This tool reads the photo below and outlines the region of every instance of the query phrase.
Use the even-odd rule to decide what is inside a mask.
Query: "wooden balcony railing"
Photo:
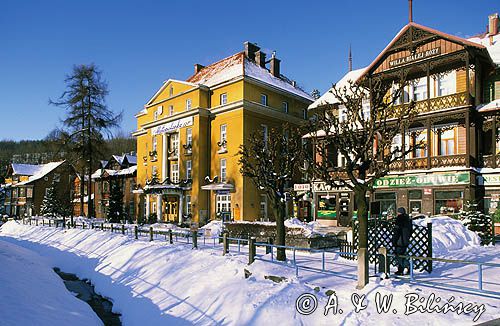
[[[403,163],[403,160],[399,160],[392,163],[390,167],[391,171],[418,170],[423,169],[427,169],[441,167],[445,167],[466,166],[467,162],[466,157],[467,159],[467,154],[457,154],[459,155],[435,156],[431,157],[431,164],[432,165],[428,166],[428,157],[416,158],[407,158]]]
[[[438,97],[423,100],[415,102],[416,112],[419,114],[428,112],[437,111],[449,108],[464,106],[470,103],[470,98],[466,92],[457,93]],[[409,105],[407,104],[404,104],[397,106],[403,109]]]
[[[457,155],[439,156],[431,157],[431,166],[432,168],[437,167],[448,167],[461,166],[465,166],[466,164],[466,154],[461,154]]]
[[[500,154],[497,154],[494,160],[494,156],[492,155],[484,155],[480,161],[480,165],[483,167],[489,168],[493,168],[500,167]],[[493,164],[496,163],[496,165]],[[493,161],[495,160],[496,162]]]

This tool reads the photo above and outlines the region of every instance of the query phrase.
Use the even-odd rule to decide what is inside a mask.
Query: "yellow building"
[[[300,124],[307,116],[307,107],[313,101],[309,95],[280,73],[280,61],[274,55],[266,62],[266,55],[254,44],[246,42],[242,51],[205,67],[196,63],[194,74],[185,81],[168,79],[137,115],[137,129],[133,134],[137,139],[138,168],[137,173],[137,216],[145,217],[154,214],[161,221],[204,223],[218,217],[231,218],[235,220],[249,220],[272,219],[272,209],[268,208],[266,196],[257,190],[252,181],[239,173],[238,154],[240,145],[245,143],[251,133],[262,130],[265,138],[269,128],[278,127],[285,122]]]

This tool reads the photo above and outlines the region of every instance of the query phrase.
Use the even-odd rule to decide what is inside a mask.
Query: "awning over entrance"
[[[229,191],[234,189],[234,185],[227,183],[213,183],[211,184],[205,185],[201,187],[204,190],[209,190],[220,191],[229,190]]]

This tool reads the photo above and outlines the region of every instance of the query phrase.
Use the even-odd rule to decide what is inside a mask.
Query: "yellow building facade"
[[[137,129],[133,134],[137,140],[137,155],[138,159],[136,201],[136,216],[156,218],[160,222],[189,223],[204,223],[216,218],[253,221],[273,219],[272,208],[268,206],[266,196],[256,189],[252,181],[239,173],[238,151],[253,132],[261,131],[265,138],[271,128],[280,127],[283,123],[300,124],[307,118],[307,107],[312,101],[311,97],[280,73],[280,60],[273,56],[266,62],[266,55],[254,44],[246,42],[243,51],[204,67],[196,63],[194,74],[185,81],[168,79],[137,115]]]

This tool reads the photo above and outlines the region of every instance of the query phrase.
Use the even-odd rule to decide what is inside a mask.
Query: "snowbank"
[[[200,229],[204,230],[204,233],[206,237],[217,238],[222,234],[223,226],[222,221],[218,220],[212,220],[207,224],[200,228]]]
[[[480,237],[474,232],[469,230],[459,221],[446,216],[434,216],[434,217],[422,219],[414,220],[414,224],[422,226],[426,226],[430,221],[432,224],[433,255],[438,257],[444,255],[450,251],[459,250],[474,246],[480,246]]]
[[[0,277],[0,305],[1,325],[73,325],[102,325],[101,321],[87,304],[73,296],[66,288],[63,282],[52,269],[47,260],[42,258],[37,253],[13,244],[0,240],[0,264],[1,268]]]

